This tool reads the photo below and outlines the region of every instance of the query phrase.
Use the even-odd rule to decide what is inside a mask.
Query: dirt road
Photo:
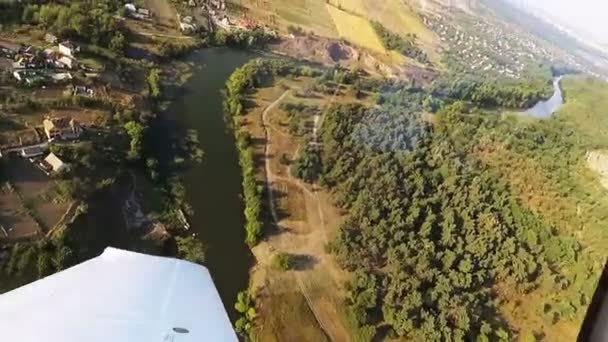
[[[288,231],[284,231],[276,236],[269,238],[268,242],[274,249],[298,255],[307,255],[315,258],[316,264],[310,269],[293,272],[298,286],[317,322],[329,338],[334,341],[350,341],[348,332],[338,319],[336,319],[337,312],[332,300],[328,300],[329,293],[334,293],[338,282],[332,276],[331,268],[333,267],[323,248],[328,241],[325,224],[325,217],[320,199],[309,187],[298,180],[291,177],[287,166],[287,177],[277,175],[273,170],[271,161],[273,157],[272,144],[274,140],[272,133],[280,133],[283,139],[288,138],[277,128],[272,125],[268,117],[270,112],[290,94],[288,89],[276,100],[267,107],[262,114],[262,124],[267,142],[264,147],[264,162],[266,177],[266,186],[268,190],[268,203],[274,223],[278,227],[284,225],[279,218],[276,207],[275,188],[280,187],[279,184],[290,184],[300,189],[305,196],[306,210],[305,224],[309,226],[307,235],[297,234]]]

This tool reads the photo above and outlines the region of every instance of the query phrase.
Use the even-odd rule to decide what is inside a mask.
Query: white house
[[[182,22],[180,22],[180,30],[183,32],[192,32],[196,31],[196,27],[194,24],[190,24]]]
[[[64,41],[58,44],[59,51],[62,55],[70,57],[74,57],[77,51],[78,53],[79,49],[79,48],[74,44],[70,41]]]
[[[44,160],[45,163],[50,167],[53,172],[58,173],[63,172],[63,171],[68,169],[68,165],[58,158],[55,154],[51,152]]]
[[[59,58],[58,61],[63,67],[68,69],[72,69],[76,66],[76,62],[74,59],[67,56],[63,56]]]
[[[124,5],[125,8],[128,12],[133,13],[137,11],[137,10],[136,6],[132,3],[128,3]]]

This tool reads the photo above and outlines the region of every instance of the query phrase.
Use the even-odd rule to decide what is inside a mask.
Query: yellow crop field
[[[367,0],[328,0],[328,4],[332,5],[347,12],[350,12],[358,15],[365,16],[367,10],[365,2]]]
[[[338,30],[340,37],[359,46],[378,52],[383,53],[387,52],[369,21],[357,16],[343,11],[333,6],[328,4],[327,8]]]
[[[317,34],[323,36],[333,38],[337,37],[338,33],[332,19],[326,7],[325,0],[270,0],[271,6],[265,10],[271,13],[276,14],[281,22],[281,26],[286,27],[290,25],[297,26],[307,31],[313,31]],[[253,0],[249,1],[255,3]]]
[[[341,0],[345,2],[363,2],[365,16],[371,20],[379,21],[390,30],[396,33],[404,35],[407,34],[416,34],[421,48],[426,52],[433,61],[438,62],[440,57],[437,51],[439,44],[438,37],[424,25],[420,16],[415,13],[415,10],[401,0]]]

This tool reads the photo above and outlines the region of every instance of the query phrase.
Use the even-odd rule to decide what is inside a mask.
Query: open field
[[[385,53],[387,52],[370,23],[366,20],[360,17],[348,13],[328,4],[327,8],[335,23],[341,38],[368,49],[381,53]]]
[[[37,224],[27,212],[27,210],[22,204],[18,195],[8,183],[4,183],[0,193],[0,225],[4,228],[0,232],[0,240],[11,240],[29,238],[38,235],[40,232]]]
[[[330,15],[326,8],[324,0],[272,0],[270,11],[276,13],[279,18],[282,27],[286,27],[290,25],[298,26],[302,27],[305,31],[313,31],[319,35],[335,38],[338,37],[338,32]]]
[[[241,129],[250,133],[257,177],[262,181],[266,181],[272,193],[265,201],[266,222],[268,237],[253,249],[257,264],[252,271],[250,287],[255,295],[260,314],[256,334],[262,341],[350,341],[353,330],[341,309],[345,294],[343,286],[349,275],[339,269],[324,247],[334,235],[342,220],[342,215],[333,205],[329,195],[323,192],[318,186],[306,184],[292,176],[286,160],[294,161],[303,147],[304,135],[313,133],[314,115],[321,115],[329,105],[339,102],[356,102],[353,92],[345,86],[334,92],[326,94],[310,90],[303,97],[301,89],[311,89],[317,79],[306,77],[301,77],[294,79],[279,79],[273,86],[258,88],[251,98],[254,104],[243,118]],[[295,266],[290,272],[278,272],[272,268],[272,257],[279,252],[288,253],[296,258]],[[287,113],[287,105],[305,106],[310,112]],[[301,115],[298,133],[294,133],[290,123],[294,115]],[[292,329],[297,325],[300,329]]]
[[[11,158],[8,163],[7,168],[8,177],[15,189],[19,194],[23,202],[31,211],[31,213],[45,231],[51,230],[60,219],[68,208],[68,204],[55,200],[55,181],[47,176],[27,160],[22,158]]]

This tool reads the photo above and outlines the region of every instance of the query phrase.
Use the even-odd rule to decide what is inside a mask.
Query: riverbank
[[[249,286],[249,270],[253,261],[249,249],[245,243],[241,175],[234,137],[224,114],[222,93],[227,79],[236,68],[255,57],[255,53],[239,50],[212,48],[193,52],[181,61],[184,65],[180,69],[182,86],[175,88],[174,99],[165,112],[181,132],[191,128],[196,131],[200,148],[205,152],[201,163],[193,165],[184,171],[182,182],[186,192],[186,200],[193,210],[193,214],[189,216],[191,230],[207,246],[205,265],[209,270],[231,320],[235,322],[238,317],[234,304],[238,293]]]
[[[553,85],[554,93],[550,98],[545,101],[541,101],[539,102],[531,108],[527,110],[524,114],[534,118],[545,119],[550,117],[562,106],[564,102],[563,93],[561,87],[561,82],[564,76],[560,76],[553,79]]]

